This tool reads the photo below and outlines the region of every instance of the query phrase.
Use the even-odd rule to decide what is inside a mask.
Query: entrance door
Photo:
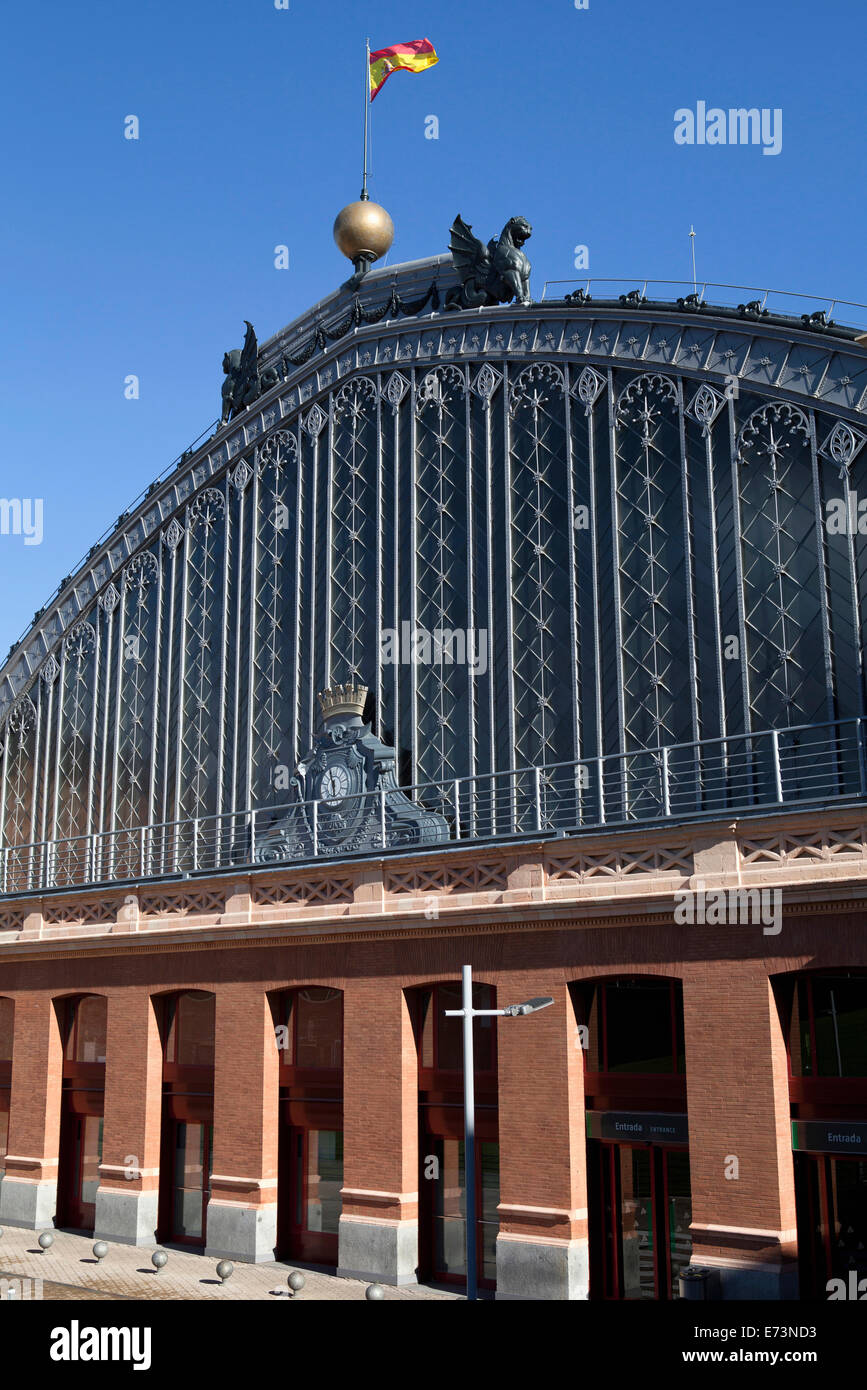
[[[425,1190],[432,1189],[432,1208],[431,1259],[433,1280],[451,1283],[466,1283],[466,1188],[464,1139],[430,1138],[426,1141],[439,1164],[439,1180],[428,1181]],[[496,1283],[496,1239],[499,1228],[499,1144],[477,1139],[475,1144],[476,1254],[478,1281],[481,1287],[494,1288]]]
[[[61,1181],[61,1197],[58,1214],[58,1224],[72,1229],[92,1231],[95,1225],[95,1208],[103,1141],[103,1118],[92,1115],[79,1115],[69,1110],[64,1114],[60,1161]]]
[[[842,1278],[848,1284],[850,1271],[855,1271],[857,1281],[867,1277],[867,1159],[798,1153],[796,1159],[801,1297],[826,1300],[828,1296],[827,1283],[831,1278]]]
[[[591,1222],[591,1298],[632,1300],[665,1300],[677,1297],[679,1272],[689,1263],[691,1252],[691,1207],[688,1152],[651,1146],[611,1144],[590,1141],[588,1148],[588,1169]]]
[[[173,1147],[171,1224],[170,1239],[177,1242],[200,1245],[205,1242],[207,1206],[210,1194],[210,1180],[212,1165],[213,1126],[202,1122],[173,1120]]]
[[[338,1224],[342,1206],[341,1191],[343,1184],[343,1130],[287,1126],[281,1141],[282,1166],[281,1191],[289,1195],[289,1203],[281,1201],[281,1233],[278,1242],[287,1255],[314,1263],[336,1265],[338,1258]]]

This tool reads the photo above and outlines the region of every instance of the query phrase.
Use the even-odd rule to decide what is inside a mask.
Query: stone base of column
[[[270,1262],[274,1260],[277,1240],[277,1204],[273,1203],[252,1206],[215,1200],[210,1198],[207,1210],[207,1241],[205,1256],[251,1263]]]
[[[496,1300],[553,1301],[587,1300],[589,1290],[588,1244],[586,1239],[544,1239],[499,1233],[496,1242],[497,1285]]]
[[[137,1191],[124,1191],[117,1188],[107,1188],[100,1186],[96,1193],[94,1239],[136,1246],[149,1246],[157,1244],[156,1231],[158,1216],[158,1194],[157,1190]]]
[[[723,1300],[776,1301],[796,1300],[799,1295],[798,1269],[794,1262],[774,1263],[769,1264],[725,1262],[699,1256],[692,1261],[697,1265],[715,1269],[719,1282],[719,1298]]]
[[[396,1221],[374,1220],[369,1218],[341,1215],[339,1222],[339,1255],[338,1276],[397,1286],[417,1283],[418,1248],[418,1226],[415,1220]]]
[[[0,1226],[5,1225],[30,1229],[50,1228],[54,1226],[57,1198],[57,1179],[30,1180],[13,1177],[7,1173],[0,1188]]]

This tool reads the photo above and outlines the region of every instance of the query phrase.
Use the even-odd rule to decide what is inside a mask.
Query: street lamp
[[[461,1017],[463,1021],[463,1054],[465,1133],[466,1236],[467,1300],[472,1301],[477,1299],[475,1160],[474,1140],[475,1130],[473,1019],[477,1017],[490,1016],[519,1017],[527,1015],[553,1004],[553,997],[539,997],[517,1004],[498,1009],[476,1010],[472,1008],[472,968],[465,964],[462,968],[462,1009],[444,1011],[445,1017]]]

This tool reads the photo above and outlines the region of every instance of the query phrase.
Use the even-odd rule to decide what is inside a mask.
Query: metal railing
[[[401,821],[391,813],[409,797],[417,806],[443,817],[449,844],[516,837],[577,834],[596,829],[819,804],[867,797],[867,764],[864,719],[853,719],[731,736],[564,763],[498,772],[359,795],[342,800],[338,824],[331,804],[321,801],[264,807],[0,849],[0,895],[95,884],[166,878],[268,863],[334,862],[348,855],[341,847],[339,824],[365,825],[363,848],[353,854],[413,850]],[[284,838],[280,824],[288,818],[295,830]]]
[[[700,305],[710,311],[716,307],[724,309],[737,308],[740,303],[758,303],[762,312],[795,318],[820,311],[830,320],[836,312],[845,313],[847,327],[867,329],[867,305],[835,296],[822,296],[792,291],[717,282],[610,277],[576,277],[545,281],[541,300],[547,301],[549,287],[568,286],[573,289],[583,289],[586,295],[605,301],[619,299],[620,295],[638,289],[642,299],[675,307],[674,300],[695,294]],[[560,298],[562,292],[558,290],[554,299]]]

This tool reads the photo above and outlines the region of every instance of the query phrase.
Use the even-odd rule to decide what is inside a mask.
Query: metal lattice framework
[[[288,776],[319,724],[315,693],[329,682],[357,678],[372,687],[374,729],[399,749],[402,781],[427,784],[603,758],[643,753],[641,795],[648,797],[647,759],[658,749],[864,716],[863,632],[867,602],[867,541],[858,526],[828,527],[827,507],[838,499],[853,518],[867,481],[858,371],[867,385],[867,355],[747,326],[649,323],[638,308],[604,316],[548,305],[434,316],[414,324],[368,326],[352,351],[338,350],[290,388],[281,384],[250,425],[233,426],[132,522],[27,641],[26,679],[6,680],[0,783],[3,845],[28,844],[213,816],[285,802]],[[437,657],[436,633],[469,634],[485,657],[479,669]],[[697,782],[695,752],[674,755],[662,781],[672,794]],[[515,797],[580,799],[585,788],[544,780],[538,793],[518,782]],[[428,660],[408,657],[406,631],[429,637]],[[761,781],[767,772],[747,759],[738,773]],[[398,652],[383,656],[384,631],[398,634]],[[461,811],[472,821],[475,792]]]

